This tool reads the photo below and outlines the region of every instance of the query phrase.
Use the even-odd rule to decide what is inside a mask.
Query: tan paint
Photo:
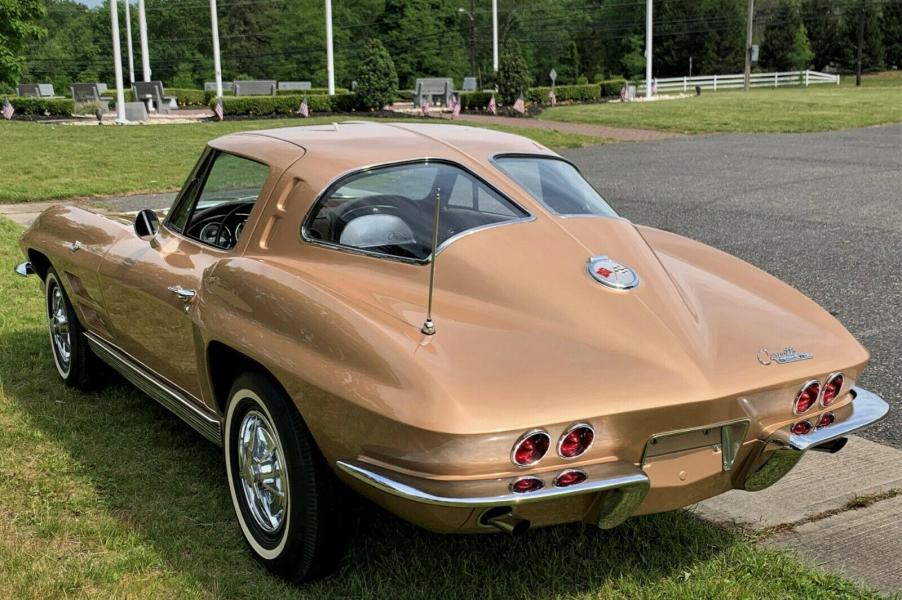
[[[768,434],[794,421],[790,405],[804,381],[844,370],[847,392],[868,360],[868,353],[833,317],[791,287],[740,260],[692,240],[616,218],[559,218],[550,214],[488,161],[497,153],[554,153],[524,138],[490,131],[444,125],[342,124],[234,134],[212,141],[209,146],[271,164],[271,174],[235,248],[223,252],[163,229],[151,243],[137,239],[128,222],[70,207],[49,209],[22,238],[22,249],[43,253],[67,277],[63,280],[87,328],[118,345],[221,417],[208,374],[206,347],[214,340],[246,354],[269,369],[291,395],[329,462],[353,458],[438,486],[450,494],[458,486],[534,472],[549,481],[560,469],[618,460],[639,464],[647,441],[655,434],[744,419],[751,425],[732,472],[724,474],[713,449],[678,452],[645,464],[653,486],[639,513],[673,509],[732,488],[759,464]],[[438,255],[434,316],[438,333],[430,338],[419,331],[424,317],[429,268],[315,246],[300,239],[300,224],[319,193],[339,175],[364,166],[426,157],[458,161],[532,213],[533,220],[480,231],[456,240]],[[575,421],[593,424],[597,441],[586,455],[568,462],[551,452],[536,468],[521,470],[508,460],[512,444],[527,428],[544,427],[554,441]],[[478,511],[419,506],[385,495],[354,480],[347,483],[385,507],[421,525],[440,531],[480,531]],[[537,525],[598,518],[598,497],[526,506],[522,512]],[[586,260],[604,253],[637,271],[641,285],[626,292],[606,289],[586,275]],[[815,355],[813,360],[764,367],[755,358],[760,347],[778,351],[788,345]],[[175,284],[198,288],[198,298],[187,314],[165,287]],[[61,242],[77,238],[87,250],[68,254]],[[833,407],[840,413],[849,400],[847,393]]]

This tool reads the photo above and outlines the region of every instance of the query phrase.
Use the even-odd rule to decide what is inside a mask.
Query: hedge
[[[17,115],[25,115],[71,116],[74,110],[74,102],[70,99],[53,99],[30,97],[13,97],[9,99]]]
[[[492,92],[474,91],[476,92],[463,92],[459,94],[462,110],[469,111],[477,110],[480,111],[487,110],[488,105],[493,94]]]
[[[295,95],[230,97],[223,97],[223,111],[226,116],[253,116],[276,115],[290,115],[296,113],[305,96],[299,94]],[[321,95],[307,95],[308,106],[311,112],[334,112],[334,104],[340,104],[337,99],[346,98],[351,94],[333,96]],[[217,100],[212,99],[209,105],[211,109],[215,106]]]
[[[204,91],[199,89],[179,88],[170,88],[164,87],[164,93],[168,96],[176,96],[178,107],[202,107],[206,106],[208,102]]]
[[[277,90],[277,95],[296,95],[305,93],[311,95],[328,95],[328,88],[314,87],[308,90]],[[337,94],[346,94],[350,93],[350,90],[346,88],[336,87],[334,92]]]
[[[109,88],[101,94],[101,98],[109,100],[116,101],[116,97],[117,93],[115,88]],[[124,96],[125,102],[130,102],[134,101],[133,91],[127,88],[122,91],[124,91]]]
[[[582,85],[566,85],[556,86],[555,91],[557,102],[591,102],[610,97],[616,97],[625,83],[625,79],[610,79],[599,83]],[[548,97],[551,87],[535,87],[528,90],[526,95],[528,101],[539,104],[548,104]]]
[[[614,78],[600,82],[601,90],[601,95],[603,98],[618,97],[622,88],[623,88],[627,81],[623,78]]]

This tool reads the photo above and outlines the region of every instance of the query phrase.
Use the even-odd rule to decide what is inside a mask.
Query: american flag
[[[300,104],[297,114],[307,119],[310,115],[308,100],[306,95]]]
[[[215,106],[213,110],[215,115],[220,122],[224,119],[224,112],[222,99],[223,98],[219,97]]]
[[[452,105],[451,103],[452,111],[452,119],[455,119],[459,117],[461,110],[461,103],[459,97],[455,96],[452,99]]]
[[[423,116],[428,116],[428,112],[430,105],[429,101],[424,99],[425,100],[422,100],[420,108]]]
[[[487,108],[490,113],[494,115],[497,115],[497,106],[494,94],[491,97],[489,102]]]
[[[556,95],[554,90],[553,89],[549,91],[548,97],[549,103],[552,107],[556,105]]]
[[[524,97],[522,91],[518,98],[515,102],[512,108],[517,112],[521,114],[525,114],[525,102]]]
[[[7,120],[11,119],[15,111],[13,107],[9,101],[8,98],[4,98],[3,106],[2,109],[2,113],[3,117]]]

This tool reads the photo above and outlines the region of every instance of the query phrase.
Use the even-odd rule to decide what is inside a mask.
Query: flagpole
[[[652,42],[653,20],[653,0],[647,0],[646,5],[646,70],[645,93],[646,100],[652,98]]]
[[[492,0],[492,20],[493,42],[493,71],[497,73],[499,66],[498,35],[498,11],[497,0]]]
[[[112,36],[114,67],[114,71],[116,86],[116,101],[117,114],[116,123],[122,124],[126,123],[125,110],[125,103],[123,85],[123,76],[121,50],[119,35],[118,0],[111,0],[110,3]]]
[[[218,21],[217,0],[210,0],[210,12],[212,36],[214,60],[214,74],[216,86],[216,98],[222,99],[223,95],[220,49],[218,26]]]
[[[335,95],[334,63],[333,42],[332,19],[332,7],[331,0],[325,0],[326,35],[327,49],[327,64],[328,86],[328,95]]]
[[[125,18],[126,22],[127,44],[129,75],[129,81],[130,85],[135,82],[134,73],[133,46],[130,13],[130,4],[131,0],[125,0]]]
[[[148,82],[151,80],[151,72],[149,58],[146,17],[144,0],[138,0],[139,24],[139,33],[142,58],[143,81]]]

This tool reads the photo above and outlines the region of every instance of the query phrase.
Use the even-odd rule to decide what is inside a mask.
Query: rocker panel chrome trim
[[[126,353],[91,332],[85,332],[84,334],[96,355],[103,360],[139,389],[155,400],[185,422],[210,441],[219,446],[222,446],[222,425],[220,420],[202,412],[189,398],[185,393],[177,390],[171,385],[161,380],[160,376],[152,372]]]

